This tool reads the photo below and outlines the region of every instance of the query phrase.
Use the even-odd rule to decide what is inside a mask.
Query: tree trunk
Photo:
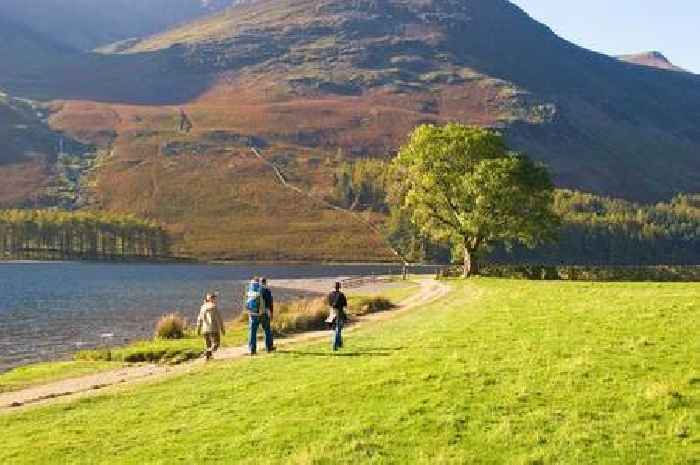
[[[464,251],[464,263],[463,278],[471,278],[473,271],[473,253],[465,242]]]
[[[478,239],[471,239],[465,236],[464,241],[464,272],[463,274],[464,278],[469,278],[479,273],[477,257],[476,253],[482,241]]]

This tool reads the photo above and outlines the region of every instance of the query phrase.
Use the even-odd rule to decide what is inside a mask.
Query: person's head
[[[213,298],[214,298],[213,294],[209,293],[208,292],[205,296],[205,302],[212,302]]]
[[[336,291],[340,291],[341,287],[341,283],[340,282],[336,282],[335,285],[335,289]]]
[[[267,278],[263,277],[261,279],[261,284],[264,286],[268,285],[267,284]]]
[[[218,299],[218,295],[217,293],[213,293],[211,296],[211,297],[210,301],[216,303],[216,302]]]
[[[258,277],[254,277],[252,280],[252,282],[256,283],[260,283],[260,278]]]

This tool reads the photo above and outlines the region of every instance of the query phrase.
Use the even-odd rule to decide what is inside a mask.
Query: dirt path
[[[129,367],[87,376],[59,381],[18,391],[0,394],[0,414],[32,406],[45,404],[61,399],[71,399],[99,392],[106,388],[142,383],[157,380],[167,376],[186,373],[198,368],[205,363],[201,358],[194,361],[175,366],[157,365],[145,365]],[[420,291],[401,302],[396,310],[378,313],[359,317],[345,332],[351,332],[374,322],[387,320],[401,313],[436,300],[446,295],[450,291],[447,286],[432,279],[420,280]],[[316,331],[299,334],[288,338],[276,340],[276,346],[283,347],[303,342],[329,338],[329,331]],[[247,356],[247,346],[221,349],[215,356],[215,360],[230,360]]]

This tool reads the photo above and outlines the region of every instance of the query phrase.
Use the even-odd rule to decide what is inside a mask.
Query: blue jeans
[[[343,347],[342,335],[342,331],[344,324],[343,318],[338,318],[335,324],[335,328],[332,334],[332,349],[335,351]]]
[[[257,337],[258,327],[262,325],[265,336],[265,343],[267,351],[271,351],[274,345],[269,315],[249,315],[249,352],[253,354],[257,353]]]

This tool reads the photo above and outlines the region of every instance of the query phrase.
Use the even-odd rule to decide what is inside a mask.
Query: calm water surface
[[[274,279],[327,277],[398,273],[398,267],[384,266],[328,266],[322,265],[278,266],[209,265],[64,263],[0,263],[0,371],[31,362],[64,358],[79,349],[92,348],[108,344],[121,344],[136,339],[152,336],[154,324],[161,315],[168,312],[178,312],[191,321],[195,318],[204,292],[208,290],[220,291],[220,305],[228,319],[241,309],[244,284],[251,275],[269,276],[276,299],[283,300],[299,296],[297,292],[274,289]],[[102,334],[113,334],[112,338],[103,338]]]

